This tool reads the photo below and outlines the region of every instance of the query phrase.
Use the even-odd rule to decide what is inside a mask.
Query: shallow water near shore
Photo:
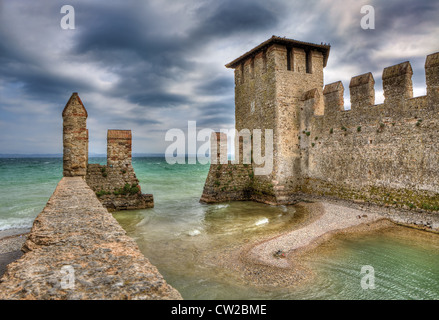
[[[337,236],[318,248],[302,259],[312,270],[315,276],[304,284],[291,288],[263,289],[238,281],[233,271],[220,266],[223,255],[235,248],[300,226],[306,219],[306,213],[300,207],[288,206],[277,207],[251,202],[235,202],[209,205],[198,203],[209,167],[201,165],[169,165],[161,158],[133,158],[133,164],[144,193],[154,193],[155,209],[117,212],[113,214],[129,235],[136,240],[141,250],[159,270],[168,282],[178,290],[185,299],[439,299],[439,235],[403,228],[393,228],[356,236]],[[29,228],[37,215],[43,208],[62,176],[62,158],[42,159],[26,159],[0,159],[0,230],[15,228]],[[375,272],[375,289],[363,290],[361,286],[361,266],[371,265]],[[90,158],[91,163],[105,163],[105,158]]]
[[[219,261],[207,260],[206,256],[215,256],[214,251],[222,252],[225,247],[241,244],[274,234],[272,230],[245,229],[245,226],[250,226],[251,216],[229,215],[227,223],[217,219],[226,213],[214,213],[220,205],[212,209],[214,217],[207,218],[196,226],[202,230],[195,234],[190,232],[192,225],[186,231],[174,233],[175,229],[162,229],[152,216],[145,221],[142,212],[137,212],[137,218],[120,211],[115,216],[128,233],[135,238],[142,251],[160,271],[171,285],[178,289],[185,299],[439,299],[439,250],[438,235],[400,227],[391,228],[356,237],[337,236],[327,243],[320,246],[304,258],[304,262],[310,267],[315,275],[311,280],[292,288],[282,288],[281,283],[278,289],[266,289],[236,282],[230,271],[217,266]],[[375,274],[375,288],[366,290],[361,288],[361,279],[366,275],[361,273],[362,266],[373,266]],[[284,230],[293,227],[302,217],[275,220],[271,222]],[[229,226],[234,219],[236,228],[243,227],[242,232],[229,230]],[[228,209],[236,210],[235,203],[230,203]],[[210,227],[214,221],[215,227]]]

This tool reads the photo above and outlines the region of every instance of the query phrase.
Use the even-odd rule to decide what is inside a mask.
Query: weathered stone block
[[[392,107],[396,108],[400,107],[404,104],[404,100],[408,99],[413,97],[413,92],[412,77],[413,73],[412,68],[410,62],[406,61],[397,65],[385,68],[382,75],[384,95],[385,98],[384,103],[388,105],[392,104]]]
[[[350,92],[351,110],[358,111],[366,107],[372,107],[375,103],[375,93],[374,86],[375,82],[371,72],[365,74],[357,76],[352,78],[349,86]]]
[[[325,86],[323,91],[324,99],[324,112],[325,116],[334,117],[338,115],[340,111],[344,111],[344,87],[342,82],[338,81]]]

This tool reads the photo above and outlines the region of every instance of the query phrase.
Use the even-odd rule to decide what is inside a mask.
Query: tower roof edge
[[[259,52],[267,48],[273,44],[280,44],[295,47],[307,49],[311,49],[316,50],[322,52],[324,59],[324,67],[326,67],[330,49],[330,45],[324,44],[320,44],[320,45],[312,43],[291,39],[279,37],[274,35],[270,38],[249,51],[239,57],[231,62],[225,65],[228,68],[235,68],[244,60],[250,57],[254,56]]]

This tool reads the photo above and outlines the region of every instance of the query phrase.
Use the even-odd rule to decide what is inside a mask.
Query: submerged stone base
[[[181,295],[165,281],[157,269],[143,256],[134,240],[128,237],[123,229],[109,212],[102,205],[82,177],[63,177],[46,206],[36,219],[22,250],[26,253],[18,260],[10,264],[0,282],[0,299],[181,299]]]

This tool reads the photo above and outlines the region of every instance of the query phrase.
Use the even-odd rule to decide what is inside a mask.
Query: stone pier
[[[181,299],[181,295],[165,281],[157,269],[143,256],[134,240],[130,238],[116,220],[104,207],[82,177],[63,177],[46,206],[36,219],[22,250],[26,252],[20,259],[8,265],[6,272],[0,280],[0,299],[169,299]]]

